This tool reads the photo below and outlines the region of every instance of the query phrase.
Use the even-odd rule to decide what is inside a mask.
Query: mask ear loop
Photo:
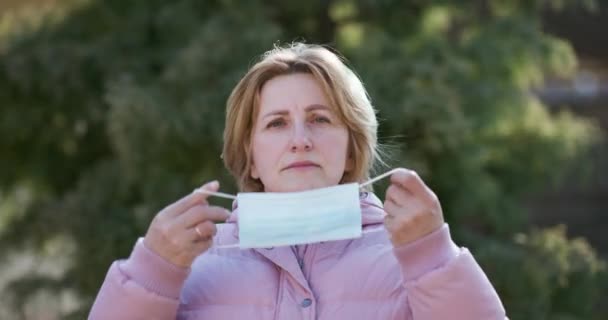
[[[370,184],[372,184],[388,176],[389,176],[398,170],[399,169],[393,169],[389,171],[375,177],[359,185],[359,188],[362,188]]]
[[[359,185],[360,190],[361,189],[366,186],[374,183],[388,176],[389,176],[398,170],[399,169],[393,169],[389,171],[375,177]],[[381,227],[382,228],[377,228],[365,230],[362,230],[362,234],[374,233],[377,232],[382,231],[385,229]]]
[[[236,200],[237,197],[233,195],[221,192],[217,192],[209,191],[199,188],[198,188],[193,191],[195,193],[201,193],[222,198]],[[394,173],[398,169],[394,169],[389,171],[375,177],[359,185],[360,189],[370,184],[372,184]],[[212,245],[213,248],[221,249],[234,248],[239,248],[239,244],[219,245]],[[377,232],[383,230],[383,228],[379,228],[371,230],[362,230],[363,235],[364,234]]]
[[[234,195],[228,194],[226,193],[209,191],[199,188],[196,189],[192,192],[195,193],[200,193],[218,197],[223,198],[235,200],[238,198]]]
[[[193,191],[193,193],[199,193],[206,194],[212,196],[228,199],[235,200],[238,198],[234,195],[229,194],[221,192],[216,192],[205,190],[201,188],[198,188]],[[212,248],[224,249],[225,248],[238,248],[240,244],[221,245],[217,245],[213,244]]]

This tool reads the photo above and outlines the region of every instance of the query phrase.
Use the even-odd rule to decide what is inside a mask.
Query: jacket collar
[[[252,249],[292,275],[295,280],[304,288],[308,288],[308,283],[304,275],[292,250],[289,246],[274,248],[258,248]],[[376,195],[370,192],[362,192],[360,195],[360,203],[362,215],[362,227],[382,224],[384,219],[385,213],[381,202]],[[233,203],[233,211],[226,223],[235,226],[227,230],[232,229],[232,238],[238,242],[238,205],[235,200]]]

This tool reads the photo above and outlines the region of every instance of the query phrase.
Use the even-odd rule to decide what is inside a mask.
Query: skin
[[[287,192],[300,191],[337,185],[345,172],[352,169],[352,162],[348,157],[348,130],[331,107],[321,88],[311,75],[301,73],[275,77],[267,82],[263,87],[260,94],[260,105],[252,136],[252,156],[253,160],[251,174],[252,178],[261,180],[266,192]],[[309,165],[290,167],[290,165],[296,164],[309,161]]]
[[[337,185],[345,173],[352,169],[353,164],[348,152],[348,130],[329,105],[327,98],[311,74],[292,74],[275,77],[267,82],[260,93],[260,109],[255,120],[252,137],[252,178],[261,180],[266,192],[290,192],[307,190]],[[176,266],[189,267],[197,256],[208,250],[212,245],[212,238],[216,233],[215,222],[225,221],[230,214],[226,209],[208,204],[206,193],[191,193],[160,211],[152,221],[144,239],[145,246]],[[441,206],[436,195],[422,180],[415,171],[399,167],[391,174],[384,204],[386,214],[384,223],[393,246],[398,247],[414,242],[440,228],[444,222]],[[210,191],[218,191],[219,183],[213,180],[200,188]]]
[[[214,222],[225,221],[229,215],[229,211],[221,207],[211,206],[207,203],[207,194],[193,192],[163,209],[154,217],[144,238],[144,245],[166,260],[179,267],[189,267],[197,256],[203,253],[212,246],[212,237],[216,234],[217,230]],[[219,184],[216,180],[201,186],[202,190],[215,191],[219,190]]]
[[[403,168],[398,168],[390,177],[391,183],[387,189],[384,204],[384,208],[387,214],[385,217],[384,224],[389,234],[390,240],[395,247],[409,244],[437,230],[444,224],[444,220],[441,205],[436,195],[422,180],[415,171]]]

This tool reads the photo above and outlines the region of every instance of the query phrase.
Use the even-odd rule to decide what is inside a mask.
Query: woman
[[[219,183],[212,182],[163,209],[154,218],[144,238],[138,241],[129,259],[116,262],[111,266],[88,319],[479,319],[505,319],[505,312],[494,289],[467,249],[458,247],[452,242],[438,199],[413,170],[397,169],[392,174],[383,204],[369,189],[360,196],[363,234],[361,238],[258,249],[226,248],[238,242],[238,202],[231,215],[227,210],[206,204],[208,194],[218,191]],[[317,189],[351,182],[362,183],[368,180],[370,169],[378,159],[376,137],[377,125],[374,110],[360,81],[334,54],[320,46],[296,44],[267,52],[248,72],[233,91],[228,101],[223,154],[225,165],[237,180],[241,191],[256,192],[290,192]]]

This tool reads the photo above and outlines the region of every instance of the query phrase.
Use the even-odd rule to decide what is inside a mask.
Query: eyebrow
[[[329,107],[321,104],[311,104],[305,108],[305,111],[308,112],[316,110],[328,110],[329,112],[330,108]],[[285,115],[289,114],[289,111],[285,110],[278,110],[267,113],[261,118],[266,118],[270,116],[281,115]]]

